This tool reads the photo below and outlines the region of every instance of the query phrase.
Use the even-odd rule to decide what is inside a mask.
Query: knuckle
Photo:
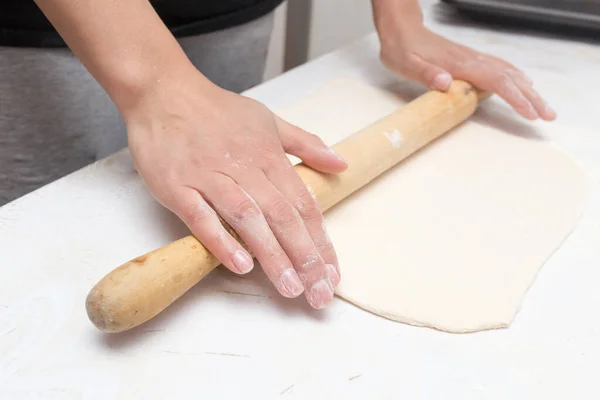
[[[294,208],[289,204],[282,200],[276,200],[269,206],[267,214],[267,218],[272,222],[276,224],[286,226],[295,225],[298,221],[298,214]]]
[[[209,207],[202,204],[191,204],[183,208],[183,213],[184,217],[190,225],[195,227],[199,227],[205,224],[213,214],[212,210]]]
[[[321,137],[313,133],[307,133],[308,136],[310,140],[319,145],[324,144],[324,143]]]
[[[501,92],[509,92],[512,86],[510,78],[504,73],[499,71],[495,71],[491,76],[492,80],[492,86],[496,91]]]
[[[320,252],[324,255],[335,254],[335,252],[331,241],[329,237],[326,235],[324,239],[320,239],[315,243]]]
[[[251,219],[259,215],[260,211],[254,201],[249,198],[243,198],[238,200],[233,204],[235,204],[231,209],[231,214],[233,219],[237,221],[248,219]]]
[[[315,269],[313,268],[319,266],[324,269],[325,265],[319,255],[315,253],[316,254],[309,254],[299,268],[301,273],[306,273],[306,269],[307,270]]]
[[[417,65],[421,59],[419,56],[414,53],[411,52],[411,53],[406,54],[403,60],[406,64],[412,64]]]
[[[282,154],[281,156],[280,152],[275,149],[267,148],[263,148],[261,151],[261,158],[266,165],[275,165],[281,163],[282,159]]]
[[[420,57],[413,53],[409,53],[403,58],[399,64],[399,68],[403,71],[407,73],[418,73],[420,74],[423,70],[424,65],[423,64]]]
[[[298,201],[296,205],[296,209],[300,216],[304,221],[312,221],[321,219],[321,214],[316,205],[314,201],[310,195],[302,196]]]
[[[501,70],[497,69],[494,69],[492,76],[495,83],[500,86],[507,86],[508,84],[509,79],[510,79],[506,71]]]
[[[292,138],[288,138],[286,145],[287,149],[286,149],[288,153],[293,153],[291,154],[304,150],[305,146],[303,141],[296,137],[290,137]]]

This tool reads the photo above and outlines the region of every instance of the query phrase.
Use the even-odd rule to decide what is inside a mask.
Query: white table
[[[214,272],[154,320],[130,332],[117,335],[102,335],[88,321],[83,304],[88,291],[104,274],[121,263],[187,234],[181,223],[152,201],[137,177],[128,154],[123,151],[0,208],[0,399],[196,399],[245,398],[470,399],[599,398],[600,348],[600,267],[600,194],[595,190],[586,214],[575,232],[543,267],[510,329],[458,335],[409,326],[383,319],[336,298],[332,306],[321,312],[310,311],[302,299],[293,302],[279,297],[258,270],[243,279],[222,271]],[[587,167],[592,176],[600,170],[600,131],[597,93],[600,88],[600,47],[589,44],[538,38],[439,24],[428,7],[425,14],[430,27],[450,38],[511,60],[534,78],[536,85],[560,114],[557,123],[569,128],[555,139]],[[246,93],[274,108],[284,107],[337,75],[352,75],[382,86],[392,78],[378,63],[378,39],[373,35],[294,70]],[[507,107],[495,99],[481,109],[478,119],[505,112],[512,128],[524,130],[527,124],[514,116]]]

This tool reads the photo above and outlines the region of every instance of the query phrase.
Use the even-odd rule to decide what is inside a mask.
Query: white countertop
[[[600,346],[600,245],[600,194],[596,187],[588,210],[578,228],[541,270],[511,328],[459,336],[382,319],[336,297],[332,306],[321,312],[310,311],[301,298],[294,302],[279,297],[258,271],[243,279],[220,270],[213,273],[155,319],[130,332],[111,336],[98,332],[88,320],[83,303],[89,290],[105,273],[128,260],[184,235],[183,225],[151,200],[137,177],[128,154],[123,151],[0,208],[0,399],[158,399],[237,398],[478,399],[599,398]],[[509,60],[526,71],[559,114],[560,133],[553,138],[583,164],[594,178],[600,170],[600,112],[597,98],[600,85],[600,46],[572,41],[521,36],[485,30],[444,25],[434,20],[428,7],[426,17],[430,27],[450,38]],[[274,108],[281,108],[338,75],[354,75],[375,84],[385,84],[391,77],[378,62],[378,39],[373,35],[340,50],[324,56],[246,93]],[[523,130],[549,124],[524,122],[495,98],[477,112],[482,120],[506,113],[509,128]]]

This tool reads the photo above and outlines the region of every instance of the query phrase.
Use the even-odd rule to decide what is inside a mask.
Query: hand
[[[126,124],[130,149],[138,171],[154,197],[183,220],[192,232],[223,265],[235,272],[244,273],[253,268],[253,258],[224,227],[219,216],[237,233],[257,259],[280,293],[287,297],[297,297],[303,292],[313,308],[322,308],[332,300],[334,288],[340,281],[337,257],[324,229],[323,218],[316,204],[286,156],[285,151],[302,159],[307,165],[323,172],[336,173],[344,170],[348,165],[327,148],[321,140],[278,118],[258,102],[221,89],[212,84],[194,68],[180,45],[148,1],[105,2],[94,0],[80,0],[75,8],[71,0],[35,0],[42,10],[95,79],[100,83],[116,105]]]
[[[280,119],[260,102],[217,88],[195,71],[184,78],[169,82],[161,82],[125,117],[131,151],[138,171],[156,199],[182,219],[199,241],[229,269],[238,273],[248,273],[253,267],[252,257],[219,222],[218,215],[238,234],[263,267],[264,271],[280,293],[288,298],[299,296],[303,291],[310,305],[315,308],[322,308],[332,300],[335,286],[339,283],[340,275],[336,253],[324,229],[323,218],[316,203],[286,156],[286,152],[300,158],[310,167],[328,173],[339,173],[348,166],[317,137]]]
[[[469,82],[483,90],[497,93],[523,117],[530,120],[541,118],[548,121],[556,119],[556,113],[532,87],[532,81],[523,72],[504,60],[474,50],[448,40],[432,32],[421,24],[416,24],[402,30],[389,30],[382,34],[381,60],[384,65],[392,71],[409,79],[420,82],[431,89],[443,91],[448,90],[453,78]]]

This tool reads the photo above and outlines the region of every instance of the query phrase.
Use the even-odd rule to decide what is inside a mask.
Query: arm
[[[372,0],[372,6],[376,24],[378,30],[386,26],[397,25],[401,21],[405,27],[408,24],[419,25],[423,23],[423,15],[418,0]]]
[[[147,0],[102,0],[82,0],[75,2],[68,0],[34,0],[74,53],[94,77],[104,88],[122,113],[126,114],[145,93],[150,91],[161,79],[191,70],[192,66],[179,45]]]
[[[309,166],[322,172],[335,173],[346,170],[346,162],[338,157],[317,137],[280,119],[261,103],[218,87],[196,70],[147,0],[36,0],[39,6],[77,56],[114,101],[125,120],[130,150],[138,172],[157,201],[178,216],[198,239],[224,266],[237,273],[248,273],[254,266],[251,254],[257,258],[266,274],[284,297],[296,297],[303,293],[311,306],[321,309],[332,300],[335,286],[340,282],[340,271],[335,251],[324,230],[323,219],[317,205],[286,156],[286,152],[297,156]],[[228,232],[219,218],[225,221],[245,242],[250,253]]]
[[[537,119],[552,120],[556,118],[556,114],[532,87],[532,81],[521,71],[509,63],[494,56],[482,53],[448,40],[428,30],[423,23],[423,17],[418,0],[371,0],[376,28],[381,42],[381,61],[393,72],[419,82],[433,89],[447,90],[453,78],[465,80],[485,90],[497,93],[522,116],[531,120]]]

